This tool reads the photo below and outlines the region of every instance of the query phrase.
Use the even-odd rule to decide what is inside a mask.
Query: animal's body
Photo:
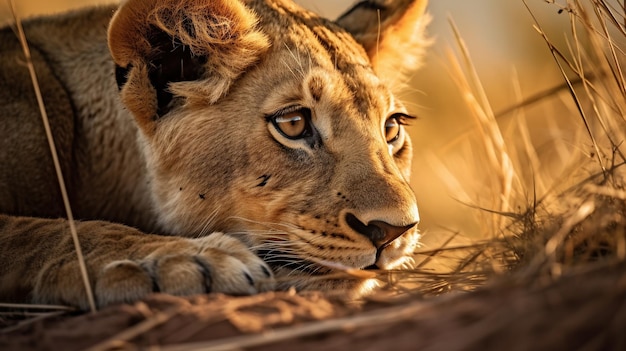
[[[101,305],[138,299],[153,291],[180,294],[215,292],[249,294],[293,285],[301,289],[347,289],[357,294],[371,288],[370,280],[320,280],[315,277],[336,267],[393,269],[407,264],[419,237],[416,226],[419,219],[415,198],[408,184],[412,149],[402,124],[410,118],[401,103],[392,96],[389,83],[397,72],[412,68],[421,49],[425,0],[363,1],[335,23],[318,17],[284,0],[129,0],[118,8],[104,7],[28,21],[25,27],[70,198],[97,303]],[[0,301],[60,303],[86,307],[87,301],[55,174],[33,90],[19,43],[11,28],[0,29]]]

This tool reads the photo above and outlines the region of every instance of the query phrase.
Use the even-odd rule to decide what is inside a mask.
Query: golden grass
[[[517,113],[515,123],[509,123],[505,130],[492,109],[462,37],[455,25],[451,22],[460,53],[448,52],[451,73],[474,119],[475,127],[447,147],[467,156],[468,165],[446,166],[445,161],[433,160],[443,177],[458,194],[460,200],[480,210],[483,236],[487,241],[465,246],[457,269],[451,271],[451,280],[462,286],[465,282],[458,272],[474,273],[474,277],[484,275],[479,281],[484,281],[490,276],[509,271],[524,272],[519,278],[547,276],[556,277],[563,271],[591,261],[625,259],[625,234],[614,228],[623,228],[625,220],[623,165],[625,161],[622,143],[625,137],[626,87],[622,68],[626,36],[623,4],[614,1],[596,0],[582,1],[572,0],[557,4],[559,12],[569,16],[571,37],[566,49],[557,47],[532,13],[536,30],[546,43],[563,78],[564,84],[546,92],[515,103],[502,113]],[[559,105],[563,89],[569,93],[568,112],[564,118],[546,113],[547,125],[557,126],[565,122],[581,126],[573,132],[574,143],[563,140],[555,134],[548,150],[533,142],[533,127],[524,120],[524,108],[532,104],[554,102]],[[482,179],[474,188],[468,188],[466,178]],[[513,89],[520,91],[514,78]]]

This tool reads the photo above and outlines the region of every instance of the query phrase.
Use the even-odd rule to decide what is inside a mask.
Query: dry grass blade
[[[586,190],[592,193],[603,195],[616,198],[622,200],[626,201],[626,191],[605,186],[599,186],[592,184],[588,184],[584,186]]]
[[[449,56],[452,72],[452,76],[475,120],[479,134],[478,138],[482,144],[484,154],[488,167],[493,171],[484,176],[492,178],[488,182],[496,187],[493,192],[492,202],[485,206],[499,212],[510,212],[513,207],[514,195],[521,184],[509,153],[503,136],[480,79],[464,41],[458,29],[452,20],[450,22],[460,53],[463,66],[450,51]],[[497,233],[505,221],[502,217],[493,216],[491,220],[492,225],[487,232]]]
[[[551,41],[544,32],[537,19],[528,6],[526,0],[522,0],[522,1],[531,15],[535,23],[535,27],[537,31],[542,37],[549,48],[550,52],[562,75],[562,76],[566,82],[568,89],[588,132],[590,138],[596,151],[596,156],[601,167],[604,169],[604,164],[601,158],[601,154],[600,149],[592,131],[587,115],[569,77],[567,75],[559,59],[560,58],[569,63],[569,62],[556,46]]]
[[[20,321],[14,325],[4,328],[0,329],[0,333],[9,333],[14,331],[19,330],[27,326],[38,322],[44,319],[55,317],[63,316],[67,311],[57,311],[55,312],[40,313],[32,318]]]
[[[17,32],[23,51],[32,82],[46,134],[58,181],[64,204],[70,230],[72,236],[81,274],[88,299],[91,311],[95,313],[96,309],[95,302],[90,282],[80,244],[73,216],[65,183],[50,126],[34,66],[32,61],[28,44],[20,19],[16,14],[13,0],[9,0],[10,10],[15,24],[17,28]]]
[[[413,252],[414,256],[421,254],[422,255],[428,256],[420,262],[415,268],[418,269],[422,268],[430,263],[435,257],[439,253],[443,252],[452,242],[454,240],[459,236],[460,232],[456,231],[452,231],[452,234],[442,243],[438,249],[432,250],[428,253],[424,253],[424,251],[420,252]]]
[[[499,119],[513,112],[521,109],[526,108],[550,98],[562,91],[568,89],[568,85],[565,83],[563,83],[528,97],[519,102],[497,112],[495,114],[496,119]],[[572,79],[570,83],[575,86],[579,85],[583,82],[581,78]],[[592,79],[591,77],[588,79]]]
[[[595,208],[594,202],[588,201],[581,205],[579,209],[573,214],[569,217],[558,232],[553,236],[549,239],[545,246],[545,255],[555,260],[555,255],[558,248],[563,242],[568,234],[574,227],[585,219],[594,212]]]
[[[610,52],[611,58],[613,64],[610,66],[612,70],[614,75],[615,81],[618,85],[622,96],[626,94],[626,84],[624,80],[624,75],[620,63],[617,52],[616,47],[609,30],[605,19],[602,15],[600,8],[594,8],[597,17],[602,27],[603,33],[607,43]],[[610,13],[610,11],[606,13]]]
[[[579,1],[575,1],[576,7],[573,12],[579,13],[578,17],[571,15],[571,25],[576,47],[575,64],[577,68],[575,73],[584,78],[586,74],[584,57],[595,64],[588,65],[593,74],[604,75],[607,79],[602,80],[600,86],[594,88],[590,85],[588,80],[583,79],[583,85],[586,95],[590,102],[595,119],[600,125],[605,136],[613,147],[615,153],[620,156],[622,160],[626,160],[616,141],[612,131],[611,120],[621,116],[622,121],[625,113],[623,99],[626,93],[624,79],[620,62],[617,52],[624,53],[615,43],[599,5],[593,8],[597,22],[601,29],[597,29],[591,17]],[[577,17],[581,23],[587,34],[590,45],[587,55],[581,47],[575,20]],[[604,111],[602,104],[597,99],[610,106],[610,111]]]
[[[238,350],[270,344],[323,333],[334,332],[344,330],[357,330],[364,327],[371,326],[380,326],[389,323],[395,323],[404,319],[414,317],[423,307],[423,302],[400,306],[396,306],[371,312],[363,313],[359,315],[335,319],[309,323],[304,325],[298,325],[260,334],[252,335],[247,335],[207,342],[193,343],[168,346],[160,348],[161,351],[217,351]]]
[[[156,314],[148,318],[144,321],[117,334],[100,343],[89,348],[85,351],[104,351],[119,348],[129,341],[166,322],[179,312],[179,308],[177,307]]]
[[[29,309],[38,310],[74,311],[76,309],[68,306],[56,305],[50,305],[28,304],[20,304],[4,303],[0,303],[0,308],[13,309],[18,309],[25,310]]]

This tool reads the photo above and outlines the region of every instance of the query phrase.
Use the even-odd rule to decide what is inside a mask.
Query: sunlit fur
[[[58,76],[69,96],[58,104],[72,106],[51,117],[72,119],[57,136],[64,164],[72,178],[68,182],[78,217],[85,220],[79,228],[99,305],[141,298],[156,285],[175,295],[202,292],[203,275],[193,268],[198,257],[210,267],[212,292],[249,293],[293,286],[299,289],[346,290],[354,297],[375,287],[373,279],[323,279],[322,275],[377,265],[381,270],[407,266],[420,236],[415,226],[389,244],[379,255],[371,239],[359,233],[346,222],[348,212],[365,224],[378,220],[401,228],[419,221],[415,196],[408,184],[412,153],[411,142],[403,126],[396,141],[387,144],[384,123],[393,113],[408,113],[382,77],[371,67],[371,54],[345,29],[287,1],[129,0],[116,12],[107,32],[113,63],[107,51],[104,28],[112,9],[104,8],[26,24],[34,50],[49,59],[36,64],[55,73],[45,78],[55,83]],[[69,242],[51,240],[63,231],[63,221],[41,219],[62,216],[48,174],[17,166],[0,172],[11,172],[6,185],[0,183],[0,212],[11,216],[0,216],[0,254],[6,246],[14,250],[0,258],[0,295],[18,299],[17,291],[27,291],[27,300],[85,305]],[[150,73],[155,65],[151,33],[156,28],[172,37],[172,42],[206,58],[199,79],[169,83],[168,91],[174,95],[165,115],[157,115],[158,103]],[[281,109],[295,106],[310,109],[316,141],[286,139],[267,118]],[[0,136],[13,141],[17,146],[0,152],[0,157],[21,158],[27,166],[47,150],[19,145],[28,139],[0,132]],[[394,46],[384,45],[377,52],[377,64],[403,66],[406,56],[394,63]],[[39,118],[33,110],[13,110],[5,103],[0,114],[15,113],[27,122]],[[422,23],[388,21],[375,30],[386,31],[387,27],[423,28]],[[9,258],[28,254],[35,254],[42,265],[21,265]],[[16,193],[8,190],[17,181],[35,184],[32,189],[44,191]],[[125,71],[119,92],[113,74],[114,63]],[[38,226],[37,237],[26,244],[20,238],[29,235],[28,225]],[[403,12],[415,7],[410,1],[399,1],[397,11]],[[37,203],[22,205],[19,199],[37,197]],[[169,236],[147,235],[124,225]],[[74,29],[94,26],[86,35]],[[273,269],[273,276],[265,272],[266,263]],[[32,172],[36,177],[15,176]],[[90,221],[105,220],[123,225]],[[42,241],[56,244],[40,246]]]

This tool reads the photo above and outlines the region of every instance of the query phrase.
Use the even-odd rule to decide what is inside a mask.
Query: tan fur
[[[357,296],[374,286],[373,280],[325,280],[316,275],[341,267],[360,269],[376,264],[381,270],[407,266],[419,237],[415,224],[419,219],[415,198],[408,184],[412,148],[404,129],[391,145],[385,139],[385,122],[393,113],[407,113],[386,84],[384,65],[392,65],[394,45],[386,38],[375,52],[358,44],[345,29],[283,0],[154,0],[129,0],[111,17],[113,8],[101,8],[28,22],[26,26],[76,216],[81,219],[78,229],[98,305],[137,300],[155,290],[181,295],[209,292],[248,294],[279,288],[341,290]],[[69,235],[63,213],[46,144],[18,44],[10,30],[0,30],[0,115],[2,119],[0,163],[0,300],[87,305]],[[283,136],[267,118],[292,106],[310,109],[314,138],[292,140]],[[386,37],[422,30],[423,0],[411,2],[387,1],[388,11],[401,11],[384,22],[394,28]],[[361,227],[405,234],[386,240],[378,255],[375,245],[384,243]],[[403,57],[393,67],[415,61]],[[368,35],[347,28],[358,39]],[[408,41],[422,37],[397,35]]]

